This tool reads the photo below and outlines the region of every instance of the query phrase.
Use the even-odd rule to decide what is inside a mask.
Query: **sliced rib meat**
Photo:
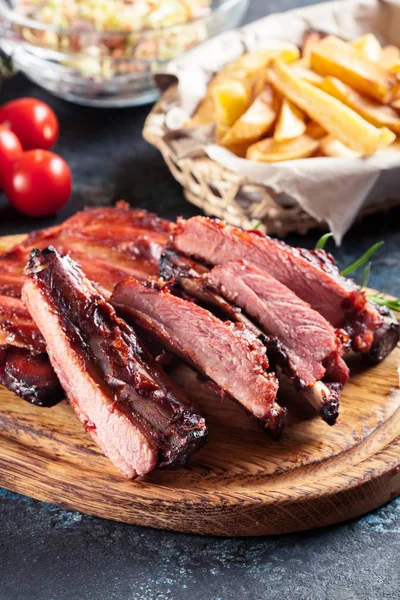
[[[75,215],[60,225],[32,233],[21,243],[0,255],[0,349],[7,350],[1,354],[0,369],[4,366],[4,356],[8,357],[7,368],[13,372],[13,378],[2,376],[0,382],[21,395],[18,391],[31,390],[28,395],[24,392],[24,398],[42,405],[52,402],[50,390],[54,389],[54,374],[48,361],[42,354],[45,350],[44,342],[37,328],[19,301],[24,280],[23,271],[33,248],[44,248],[50,244],[56,247],[60,253],[69,255],[81,265],[82,269],[104,297],[109,298],[116,283],[130,276],[146,279],[150,275],[157,275],[160,255],[168,238],[171,224],[143,210],[131,210],[125,202],[119,202],[115,207],[88,209]],[[29,377],[29,367],[35,362],[40,365],[43,379],[39,388],[35,383],[40,379]],[[16,354],[8,351],[13,347],[25,348],[26,368],[22,368],[21,351]],[[18,355],[18,363],[13,366],[12,361]],[[56,396],[61,400],[62,396],[59,391]]]
[[[35,248],[42,249],[50,245],[54,247],[62,254],[68,254],[83,265],[83,269],[89,270],[88,277],[92,274],[100,278],[102,288],[112,290],[117,281],[130,276],[146,279],[150,275],[156,275],[158,271],[158,264],[161,253],[168,239],[171,223],[143,210],[133,210],[124,202],[119,202],[115,207],[88,209],[78,213],[60,225],[32,233],[22,242],[0,256],[0,293],[19,298],[23,282],[23,270],[28,260],[31,250]]]
[[[180,218],[171,240],[172,248],[185,255],[193,257],[212,265],[220,265],[232,260],[245,260],[274,277],[289,288],[321,314],[336,328],[345,328],[350,335],[353,349],[358,352],[369,353],[372,359],[381,358],[393,349],[399,339],[399,326],[395,320],[382,314],[375,304],[368,301],[364,292],[352,281],[343,277],[335,265],[332,257],[322,250],[311,251],[294,248],[255,231],[246,232],[217,220],[204,217],[194,217],[186,221]]]
[[[35,354],[25,349],[9,345],[0,347],[0,383],[16,394],[20,397],[34,405],[42,407],[52,407],[64,398],[64,394],[59,381],[53,369],[46,353]]]
[[[371,300],[370,303],[374,305],[379,312],[382,318],[382,324],[374,331],[374,342],[368,354],[368,358],[373,362],[377,363],[386,358],[398,343],[399,339],[399,323],[388,308],[384,306],[375,305]]]
[[[254,333],[266,345],[269,358],[281,377],[281,370],[287,374],[303,398],[308,401],[321,416],[331,425],[335,423],[338,415],[340,394],[344,383],[348,376],[348,369],[341,357],[342,352],[347,348],[348,336],[343,330],[339,330],[334,337],[338,345],[338,353],[333,352],[325,360],[324,370],[325,372],[324,381],[309,382],[309,387],[300,384],[289,362],[288,352],[276,336],[267,334],[239,308],[239,302],[235,304],[222,296],[215,287],[211,289],[207,282],[209,270],[192,259],[188,259],[171,251],[165,251],[161,257],[159,270],[160,274],[170,285],[197,300],[222,318],[242,323]],[[316,316],[318,320],[322,320],[332,331],[332,327],[321,316],[306,305]],[[288,291],[290,295],[294,294],[272,277],[277,284]],[[298,303],[302,301],[296,296]],[[263,271],[259,271],[269,277]]]
[[[46,351],[45,341],[20,298],[11,298],[0,294],[0,320],[1,324],[0,333],[0,346],[10,345],[40,354]]]
[[[147,285],[131,278],[116,286],[111,301],[127,319],[143,327],[150,332],[169,350],[177,354],[196,369],[205,375],[256,418],[273,436],[277,437],[285,421],[285,410],[276,403],[278,385],[275,375],[265,372],[269,365],[264,347],[249,330],[237,324],[222,322],[207,310],[191,302],[173,295],[165,288],[159,289],[155,283]]]
[[[0,295],[0,383],[22,398],[35,405],[51,407],[64,397],[61,387],[48,359],[44,340],[32,318],[20,299]]]
[[[234,306],[219,294],[207,287],[202,276],[210,271],[202,265],[170,251],[165,251],[160,258],[159,269],[159,275],[165,282],[169,282],[169,286],[180,290],[187,295],[189,299],[195,299],[219,317],[225,320],[241,323],[251,331],[259,338],[262,334],[261,330],[243,314],[241,310]]]
[[[265,272],[243,261],[229,261],[223,265],[214,267],[206,277],[208,284],[225,298],[240,308],[259,325],[267,337],[268,357],[290,377],[299,391],[304,390],[317,396],[314,403],[318,401],[318,395],[322,395],[319,411],[328,422],[333,424],[337,418],[340,392],[349,375],[349,370],[342,358],[342,339],[324,317],[314,310],[287,287]],[[325,382],[316,388],[317,382]]]
[[[114,309],[102,298],[77,265],[69,257],[62,257],[52,248],[32,252],[23,289],[23,299],[45,340],[51,363],[61,382],[71,406],[97,444],[127,478],[145,474],[155,467],[181,464],[207,440],[207,430],[203,418],[196,414],[187,396],[162,370],[139,341],[133,329],[116,316]]]
[[[314,310],[287,287],[265,272],[244,261],[230,261],[224,265],[213,268],[207,277],[207,281],[227,299],[241,308],[259,324],[265,333],[276,336],[284,349],[288,351],[288,366],[298,382],[298,387],[308,387],[324,377],[327,368],[322,364],[333,354],[338,362],[338,371],[344,368],[340,383],[344,384],[349,372],[341,357],[341,340],[337,338],[336,332],[324,317]]]
[[[26,308],[20,299],[6,296],[0,295],[0,383],[25,400],[35,405],[50,407],[56,404],[63,399],[64,394],[48,358],[46,352],[46,344],[41,334]]]
[[[172,223],[144,210],[131,208],[125,201],[119,201],[112,207],[87,208],[83,211],[76,214],[63,223],[63,230],[67,229],[74,235],[80,235],[84,238],[101,240],[101,245],[115,248],[133,240],[130,231],[141,232],[143,236],[151,234],[151,239],[161,245],[165,244],[172,227]]]

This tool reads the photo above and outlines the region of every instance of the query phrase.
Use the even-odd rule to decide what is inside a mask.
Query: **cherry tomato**
[[[0,124],[4,124],[12,130],[18,138],[25,150],[34,149],[48,149],[52,147],[58,138],[59,128],[57,117],[49,106],[43,102],[34,98],[21,98],[9,102],[3,105],[0,109]]]
[[[7,127],[0,125],[0,186],[3,187],[4,183],[4,176],[11,166],[14,161],[22,156],[23,152],[23,149],[20,142],[13,132],[8,129]]]
[[[53,215],[64,206],[70,196],[72,185],[72,178],[70,169],[64,160],[54,153],[43,150],[32,150],[25,153],[13,163],[4,178],[4,190],[12,206],[21,213],[33,217],[41,217]]]

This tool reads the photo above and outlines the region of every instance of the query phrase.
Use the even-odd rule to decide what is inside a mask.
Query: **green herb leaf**
[[[390,299],[386,298],[381,294],[369,294],[371,295],[367,295],[368,299],[373,301],[377,304],[383,306],[385,306],[392,310],[396,312],[400,312],[400,299]]]
[[[254,230],[257,230],[261,225],[262,224],[261,221],[257,221],[253,227],[252,225],[252,229]]]
[[[17,69],[13,63],[11,56],[2,49],[0,49],[0,79],[13,77],[17,73]]]
[[[371,269],[371,262],[368,262],[365,266],[363,272],[361,284],[361,288],[363,288],[367,286],[369,280]]]
[[[371,263],[369,260],[373,255],[384,243],[383,240],[372,245],[361,257],[342,271],[342,275],[346,276],[364,266],[361,285],[362,288],[367,286],[369,280],[371,269]],[[385,298],[383,294],[379,292],[376,294],[367,294],[368,299],[379,305],[388,307],[392,311],[400,313],[400,299],[391,299]],[[317,242],[314,249],[323,249],[328,241],[333,235],[332,233],[326,233]]]
[[[342,271],[342,276],[347,276],[351,273],[355,271],[363,266],[368,262],[371,257],[384,243],[383,241],[376,243],[370,248],[358,259],[353,263],[343,270]]]
[[[319,239],[316,244],[314,249],[316,250],[319,249],[323,249],[330,238],[333,237],[333,233],[327,233],[322,236]]]

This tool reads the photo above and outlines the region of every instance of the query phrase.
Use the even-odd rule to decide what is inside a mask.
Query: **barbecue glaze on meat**
[[[142,210],[131,210],[126,203],[120,202],[114,207],[88,209],[78,213],[60,225],[32,233],[21,243],[0,255],[0,382],[29,401],[42,405],[49,405],[62,398],[59,385],[54,387],[55,376],[48,360],[44,356],[45,344],[35,324],[19,300],[24,280],[23,271],[33,248],[44,248],[51,244],[62,254],[68,254],[79,263],[84,272],[104,297],[109,298],[116,283],[129,276],[145,279],[149,276],[157,274],[160,255],[168,238],[172,224]],[[29,370],[34,363],[41,366],[42,378],[39,386],[39,379],[30,377]],[[20,351],[16,354],[8,350],[13,348],[25,349],[24,354]],[[22,356],[26,357],[26,370],[23,366]],[[17,355],[19,360],[13,366],[12,361]],[[6,373],[13,373],[12,377]]]
[[[159,271],[160,275],[175,289],[179,290],[200,302],[213,312],[222,318],[241,323],[255,334],[266,346],[269,359],[273,368],[277,369],[279,379],[282,372],[288,376],[300,395],[299,400],[303,399],[312,405],[315,410],[328,424],[333,425],[337,420],[341,390],[348,377],[348,368],[341,356],[348,348],[348,336],[342,329],[335,332],[325,319],[274,278],[259,269],[257,274],[266,280],[261,282],[260,297],[250,290],[252,297],[250,301],[245,286],[239,286],[243,293],[240,303],[235,287],[239,283],[234,281],[240,272],[229,273],[229,268],[223,281],[210,282],[211,273],[224,272],[232,263],[215,268],[211,272],[201,264],[170,251],[165,251],[161,257]],[[296,340],[296,330],[289,334],[289,340],[283,339],[282,335],[287,329],[285,323],[295,324],[297,318],[295,312],[297,303],[309,317],[314,316],[326,332],[334,350],[323,357],[325,363],[319,367],[321,376],[324,380],[309,377],[308,369],[313,367],[307,361],[307,353],[302,357],[296,356],[296,344],[304,354],[303,339],[293,346],[292,336]],[[264,288],[268,286],[268,280],[275,290],[275,299],[265,295]],[[279,309],[283,302],[290,303],[291,297],[293,304],[284,314]],[[300,362],[303,366],[303,379],[298,377],[296,366]],[[268,312],[268,302],[272,303],[272,319]],[[221,290],[223,283],[227,284],[224,289],[225,297]],[[252,320],[243,312],[246,308]],[[316,354],[321,352],[317,345]],[[226,292],[230,288],[231,294]],[[251,308],[246,307],[250,303]],[[255,310],[258,305],[259,311]]]
[[[53,369],[46,353],[33,354],[28,350],[10,345],[8,346],[2,346],[0,350],[0,383],[19,396],[30,403],[42,407],[51,407],[55,405],[64,398],[64,393],[57,377]]]
[[[159,465],[178,464],[206,440],[205,422],[195,412],[184,393],[166,377],[160,366],[170,351],[199,371],[217,389],[237,401],[276,438],[285,423],[286,411],[276,401],[278,382],[271,368],[285,374],[329,424],[336,422],[341,390],[348,377],[348,369],[341,356],[349,346],[376,362],[388,355],[399,340],[399,325],[387,309],[373,304],[354,282],[341,276],[332,257],[321,250],[311,251],[293,248],[254,231],[249,233],[210,218],[179,219],[176,226],[142,210],[132,210],[123,201],[115,207],[88,209],[54,227],[30,234],[23,243],[0,255],[0,382],[28,401],[42,406],[54,404],[64,396],[56,372],[79,416],[98,443],[127,476],[134,476]],[[121,314],[140,327],[140,335],[151,342],[151,355],[138,340],[133,329],[117,317],[108,303],[111,297]],[[120,438],[132,441],[127,453],[115,449],[107,423],[122,429]],[[34,248],[24,294],[29,311],[21,301],[25,263]],[[49,245],[74,260],[62,258]],[[74,388],[74,372],[80,384]],[[152,356],[161,356],[159,364]]]
[[[0,295],[0,383],[22,398],[33,404],[40,406],[52,406],[58,403],[65,396],[47,356],[45,342],[26,308],[20,299],[6,296]]]
[[[78,213],[60,225],[32,233],[21,243],[10,250],[0,255],[0,294],[13,297],[20,297],[23,283],[23,271],[32,249],[43,249],[52,244],[60,254],[67,254],[79,263],[88,278],[96,285],[109,294],[118,281],[129,276],[145,279],[149,276],[157,274],[160,255],[167,241],[171,227],[170,223],[159,218],[155,215],[142,210],[133,210],[124,202],[118,202],[115,207],[88,209]]]
[[[151,333],[167,349],[176,354],[210,379],[225,393],[235,400],[251,414],[274,437],[278,436],[285,421],[286,411],[275,402],[279,383],[274,375],[266,372],[269,365],[264,347],[251,331],[239,324],[225,323],[203,308],[191,302],[173,295],[164,287],[160,289],[154,281],[146,285],[131,278],[117,285],[111,298],[113,304],[124,317]]]
[[[283,243],[255,231],[246,232],[217,220],[204,217],[194,217],[186,221],[180,218],[172,236],[171,245],[174,250],[212,265],[220,265],[232,260],[244,260],[268,273],[290,289],[322,315],[336,328],[344,328],[350,335],[353,350],[369,355],[372,360],[380,360],[394,348],[399,339],[399,324],[393,319],[385,314],[375,305],[367,300],[365,294],[353,281],[342,276],[335,265],[332,257],[322,250],[311,251],[293,248]]]
[[[205,283],[204,277],[210,271],[202,265],[191,260],[183,257],[171,251],[165,251],[161,256],[159,266],[159,276],[166,282],[168,282],[170,288],[180,290],[190,299],[199,301],[199,303],[224,320],[241,323],[247,328],[257,337],[262,337],[262,331],[251,321],[244,315],[240,309],[226,300],[214,290],[210,289]]]
[[[185,392],[169,379],[139,341],[133,329],[116,316],[114,309],[102,298],[77,265],[69,257],[62,257],[52,248],[33,251],[26,271],[27,277],[23,289],[23,299],[45,340],[51,363],[76,414],[95,441],[126,478],[145,474],[157,466],[170,466],[184,463],[190,454],[207,441],[207,431],[204,419],[195,412]]]
[[[267,337],[266,342],[269,359],[277,366],[281,367],[284,373],[290,377],[298,391],[306,391],[309,399],[313,393],[316,397],[313,403],[319,405],[319,412],[332,425],[337,418],[340,393],[349,376],[349,370],[341,355],[343,354],[342,340],[344,332],[340,338],[324,317],[315,311],[288,288],[262,270],[249,264],[245,261],[230,261],[213,269],[206,277],[206,282],[226,299],[242,309],[258,324]]]

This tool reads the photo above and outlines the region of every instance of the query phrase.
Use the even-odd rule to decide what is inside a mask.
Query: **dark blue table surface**
[[[208,538],[159,531],[110,522],[56,508],[3,490],[0,495],[0,600],[221,600],[394,600],[400,597],[400,501],[395,501],[370,515],[348,523],[308,533],[267,538],[227,539]],[[61,135],[56,149],[71,165],[74,177],[74,193],[68,205],[55,219],[34,222],[23,218],[10,210],[0,196],[0,235],[22,232],[48,225],[64,218],[85,205],[107,205],[123,197],[133,205],[156,211],[163,216],[172,218],[179,214],[190,216],[199,211],[184,201],[180,186],[174,181],[158,152],[142,140],[141,132],[149,107],[106,111],[75,106],[52,97],[19,76],[3,85],[0,95],[0,102],[23,95],[33,95],[50,102],[61,120]],[[376,241],[383,239],[385,243],[374,261],[370,285],[400,297],[400,280],[398,273],[400,254],[399,222],[400,208],[386,214],[369,217],[347,234],[341,248],[335,252],[341,264],[348,264]],[[297,0],[252,0],[246,20],[310,3]],[[305,237],[289,236],[289,243],[312,247],[320,233],[313,232]]]

